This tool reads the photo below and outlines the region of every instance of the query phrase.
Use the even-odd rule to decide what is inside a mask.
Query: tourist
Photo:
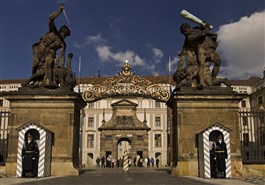
[[[156,166],[158,169],[159,165],[159,159],[157,157],[156,162]]]
[[[152,167],[154,167],[154,158],[152,156],[151,161]]]
[[[100,160],[98,156],[96,160],[97,166],[98,167],[100,167]]]
[[[137,159],[135,156],[133,162],[134,167],[136,167],[136,163]]]
[[[148,156],[147,161],[147,167],[150,168],[150,158]]]
[[[102,156],[101,161],[101,168],[105,168],[105,158],[106,157]]]

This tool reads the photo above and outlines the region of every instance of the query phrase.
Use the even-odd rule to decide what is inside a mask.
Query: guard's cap
[[[216,138],[218,139],[222,139],[222,135],[220,135]]]

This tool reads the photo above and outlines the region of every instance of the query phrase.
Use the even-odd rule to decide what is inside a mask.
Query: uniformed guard
[[[216,151],[215,153],[216,147],[216,143],[214,142],[212,142],[212,147],[210,151],[210,164],[211,174],[211,178],[216,178],[217,176],[216,160]]]
[[[225,178],[226,176],[225,172],[226,168],[225,158],[226,160],[227,158],[227,149],[226,144],[223,140],[222,135],[219,135],[217,138],[215,151],[216,157],[216,164],[217,174],[217,178]]]
[[[22,169],[23,169],[22,173],[22,177],[37,177],[37,171],[39,152],[37,143],[34,141],[32,136],[29,132],[27,135],[27,138],[23,146],[22,151]]]

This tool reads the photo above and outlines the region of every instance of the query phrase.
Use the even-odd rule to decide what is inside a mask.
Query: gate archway
[[[118,159],[123,158],[125,151],[127,151],[130,156],[131,150],[131,140],[125,137],[124,138],[120,138],[117,143],[118,147],[117,147],[118,149],[118,153],[117,151],[118,155]]]

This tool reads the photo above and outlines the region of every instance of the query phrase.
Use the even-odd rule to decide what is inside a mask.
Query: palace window
[[[155,108],[160,108],[161,106],[159,101],[155,101]]]
[[[241,107],[246,107],[246,102],[247,101],[243,100],[241,102]]]
[[[0,107],[3,106],[3,99],[0,99]]]
[[[161,118],[159,117],[155,117],[155,125],[156,127],[160,127],[161,125]]]
[[[142,141],[143,140],[143,136],[141,135],[137,135],[137,141]]]
[[[155,134],[155,147],[161,147],[161,134]]]
[[[261,124],[265,122],[264,121],[265,113],[259,115],[259,119]]]
[[[87,147],[89,148],[93,148],[94,146],[94,134],[88,134],[87,137]]]
[[[246,126],[248,124],[248,120],[246,116],[243,116],[242,119],[243,126]]]
[[[88,103],[88,107],[90,108],[94,108],[94,103]]]
[[[112,139],[112,135],[106,135],[106,141],[111,141]]]
[[[88,127],[93,127],[94,125],[94,117],[88,117]]]
[[[258,103],[259,105],[263,103],[263,99],[262,96],[259,96],[258,99]]]

